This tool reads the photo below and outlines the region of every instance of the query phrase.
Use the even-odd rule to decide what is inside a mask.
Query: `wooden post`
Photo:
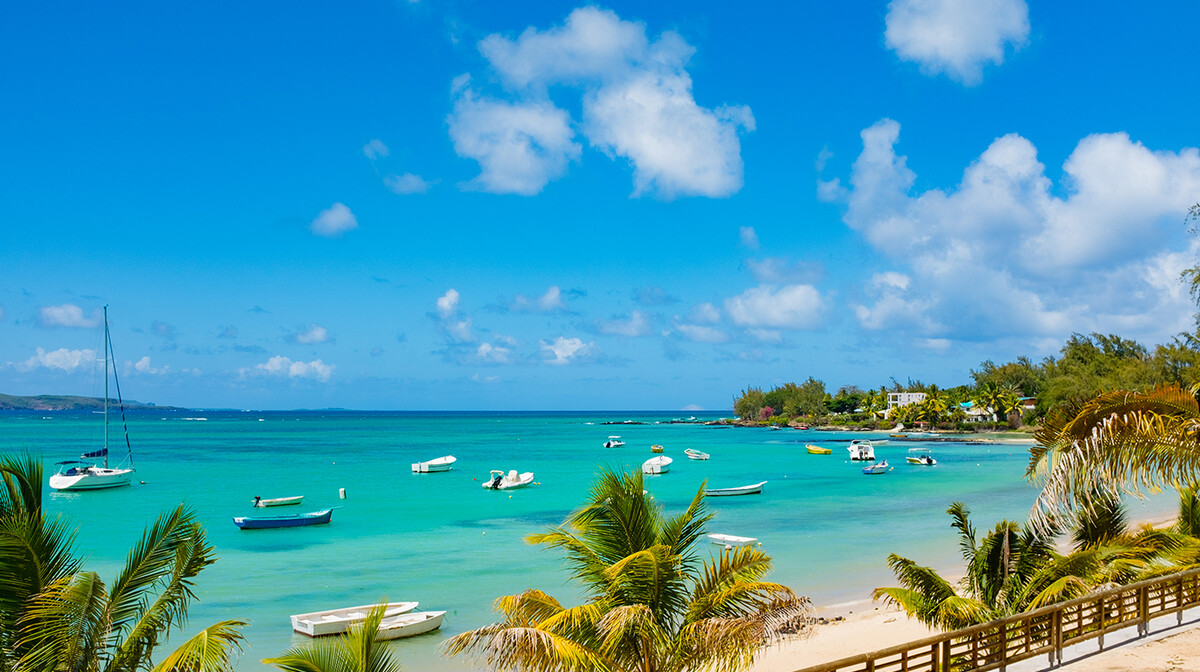
[[[1177,625],[1182,625],[1183,620],[1184,602],[1184,581],[1181,577],[1178,582],[1176,593],[1177,593]]]
[[[1054,667],[1056,663],[1056,657],[1061,658],[1061,631],[1062,609],[1057,609],[1051,615],[1049,621],[1049,639],[1050,651],[1048,655],[1048,662],[1050,667]]]
[[[1139,618],[1139,630],[1142,637],[1146,636],[1149,631],[1149,615],[1150,611],[1149,604],[1149,588],[1143,585],[1138,592],[1139,605],[1140,609]]]
[[[875,662],[873,658],[867,660],[865,668],[865,672],[874,672],[875,668]]]
[[[942,668],[941,672],[951,672],[952,644],[950,639],[946,639],[942,644],[942,654],[941,658],[942,662]]]
[[[1007,624],[1001,620],[998,636],[1000,649],[1000,672],[1005,672],[1007,659]]]
[[[1100,597],[1098,600],[1097,606],[1099,618],[1099,634],[1098,639],[1099,649],[1103,652],[1104,644],[1104,633],[1106,612],[1104,598]]]

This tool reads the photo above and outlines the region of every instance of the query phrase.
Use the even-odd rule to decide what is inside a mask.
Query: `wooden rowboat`
[[[413,636],[435,630],[441,627],[446,611],[432,611],[428,612],[415,612],[381,620],[376,636],[376,641],[391,640]]]
[[[711,543],[728,547],[741,546],[750,546],[757,542],[757,538],[746,537],[724,534],[708,534],[707,536]]]
[[[763,487],[767,481],[764,481],[756,484],[729,488],[706,489],[704,493],[707,496],[733,496],[757,494],[761,494]]]
[[[806,444],[806,448],[808,453],[812,454],[825,455],[832,454],[832,449],[826,448],[810,444]]]
[[[331,522],[332,509],[326,509],[307,513],[275,516],[266,516],[254,517],[242,516],[233,518],[234,524],[241,529],[262,529],[292,527],[326,524]]]
[[[371,604],[307,613],[290,616],[293,631],[312,637],[345,633],[353,625],[363,622],[372,610],[380,605]],[[419,603],[415,601],[405,602],[386,603],[384,620],[406,614],[416,608]]]

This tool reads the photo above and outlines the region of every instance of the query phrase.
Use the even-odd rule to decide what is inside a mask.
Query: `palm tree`
[[[888,562],[902,586],[876,588],[873,597],[899,607],[926,625],[951,630],[982,623],[1084,594],[1092,585],[1085,577],[1094,572],[1098,559],[1094,553],[1063,556],[1054,551],[1053,541],[1056,531],[1045,533],[1011,521],[1001,521],[978,541],[966,505],[956,501],[947,510],[960,537],[960,546],[966,565],[964,575],[956,586],[932,569],[895,554],[889,555]]]
[[[601,474],[586,505],[570,515],[562,526],[546,534],[531,535],[527,541],[564,550],[573,577],[585,588],[586,602],[569,608],[536,588],[496,599],[495,606],[504,620],[450,638],[444,645],[448,655],[468,654],[483,660],[490,668],[555,672],[594,670],[605,672],[675,672],[707,668],[719,672],[736,672],[750,666],[758,648],[810,613],[811,604],[784,586],[763,580],[772,565],[768,556],[756,548],[726,549],[717,558],[702,562],[694,549],[712,515],[705,508],[702,485],[686,511],[669,519],[644,491],[642,473],[623,474],[605,470]]]
[[[1169,383],[1143,392],[1118,391],[1104,392],[1090,399],[1071,401],[1052,410],[1034,434],[1035,443],[1026,475],[1029,479],[1042,482],[1043,488],[1031,511],[1030,522],[1040,527],[1049,526],[1052,520],[1089,503],[1091,493],[1141,493],[1143,489],[1156,489],[1164,487],[1189,487],[1200,481],[1200,408],[1194,392]]]
[[[275,665],[289,672],[400,672],[401,666],[386,645],[375,641],[379,624],[386,609],[387,600],[383,599],[369,614],[362,624],[353,626],[349,632],[336,637],[319,639],[301,646],[291,648],[279,657],[264,659],[262,663]]]
[[[125,565],[109,589],[94,572],[83,571],[70,546],[74,536],[62,518],[46,519],[41,508],[42,467],[31,455],[0,457],[0,475],[6,487],[0,492],[0,558],[6,570],[0,573],[0,664],[5,669],[95,672],[126,671],[149,668],[152,653],[173,629],[184,627],[188,604],[194,599],[192,579],[216,558],[193,514],[182,506],[158,519],[129,554]],[[239,629],[247,623],[232,619],[215,624],[189,640],[168,657],[177,670],[212,672],[229,668],[229,657],[242,641]]]

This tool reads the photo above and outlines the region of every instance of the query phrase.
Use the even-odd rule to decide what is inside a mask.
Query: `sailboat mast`
[[[109,385],[108,377],[109,371],[109,329],[107,315],[107,305],[105,305],[103,310],[104,314],[104,347],[105,373],[104,377],[105,381],[104,410],[104,467],[108,469],[108,419]]]

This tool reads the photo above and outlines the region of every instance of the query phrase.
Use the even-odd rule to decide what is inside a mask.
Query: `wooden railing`
[[[1063,648],[1097,637],[1102,650],[1105,634],[1136,625],[1138,637],[1148,634],[1151,619],[1174,613],[1181,624],[1184,610],[1200,605],[1200,568],[1188,571],[1107,590],[1006,618],[934,636],[917,641],[801,669],[796,672],[983,672],[989,670],[1004,670],[1007,665],[1039,655],[1048,655],[1050,666],[1061,664]]]

